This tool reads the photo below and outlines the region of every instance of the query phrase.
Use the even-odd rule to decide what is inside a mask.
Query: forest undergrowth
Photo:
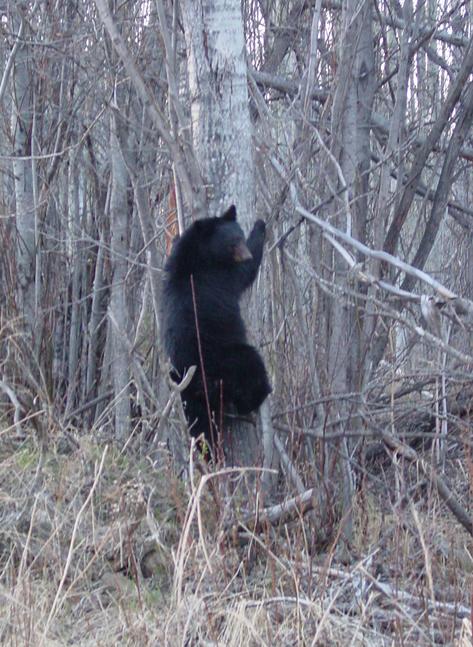
[[[305,516],[298,513],[284,523],[249,523],[251,512],[266,505],[252,485],[245,484],[250,472],[227,469],[211,471],[196,458],[184,475],[176,473],[165,448],[154,449],[152,455],[141,441],[122,449],[86,434],[61,433],[43,449],[31,434],[20,438],[4,427],[0,448],[0,644],[10,646],[111,645],[364,645],[452,645],[463,647],[471,646],[471,606],[473,559],[471,536],[458,524],[421,471],[400,459],[380,460],[366,469],[357,487],[354,512],[355,532],[348,560],[339,549],[339,520],[334,520],[325,545],[320,545],[320,526],[329,524],[315,509]],[[471,513],[471,466],[460,439],[451,438],[445,471],[453,492]]]

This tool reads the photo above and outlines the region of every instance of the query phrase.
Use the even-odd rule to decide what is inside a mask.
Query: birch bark
[[[188,63],[193,142],[196,155],[206,189],[208,214],[218,215],[233,202],[236,206],[241,220],[247,225],[253,220],[254,206],[254,170],[251,146],[251,130],[248,98],[244,35],[240,3],[233,0],[185,0],[181,3],[188,54]]]
[[[218,215],[232,203],[236,205],[240,221],[247,232],[254,219],[255,192],[251,126],[248,95],[244,36],[240,2],[233,0],[184,0],[181,4],[187,48],[192,130],[194,149],[205,187],[207,203],[207,215]],[[238,422],[225,431],[223,441],[227,451],[227,461],[237,465],[257,465],[262,452],[260,435],[253,426]],[[263,403],[262,419],[265,432],[263,464],[268,467],[275,464],[268,403]]]

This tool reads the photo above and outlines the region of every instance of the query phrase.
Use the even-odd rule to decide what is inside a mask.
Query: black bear
[[[181,379],[189,367],[195,365],[197,369],[189,385],[181,394],[191,433],[194,437],[204,435],[210,447],[214,446],[224,411],[233,410],[240,414],[247,414],[258,409],[271,390],[263,361],[257,350],[247,343],[244,323],[240,313],[239,298],[254,280],[261,262],[265,233],[265,223],[258,219],[247,241],[236,219],[236,208],[232,205],[221,217],[196,220],[175,242],[166,264],[162,303],[162,324],[164,347],[173,367],[172,378]]]

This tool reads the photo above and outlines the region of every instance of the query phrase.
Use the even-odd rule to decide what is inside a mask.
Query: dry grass
[[[338,562],[336,540],[322,549],[314,545],[314,523],[324,523],[321,518],[299,519],[278,528],[266,528],[263,533],[236,536],[226,532],[231,521],[242,518],[250,505],[237,494],[229,498],[228,472],[203,478],[194,473],[187,483],[174,475],[164,453],[154,460],[93,442],[92,438],[80,437],[77,446],[59,441],[45,453],[31,440],[13,442],[2,436],[0,451],[0,644],[9,646],[218,645],[231,647],[251,645],[327,645],[334,646],[454,645],[465,647],[471,643],[472,546],[469,538],[413,468],[390,465],[359,489],[355,512],[355,543],[350,565]],[[467,505],[466,473],[457,467],[458,489],[464,492],[463,505]]]

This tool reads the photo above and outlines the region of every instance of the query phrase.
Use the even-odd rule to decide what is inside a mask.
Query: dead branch
[[[421,468],[425,475],[436,488],[440,496],[453,514],[463,527],[473,536],[473,522],[470,515],[467,510],[463,508],[457,500],[454,494],[449,488],[445,482],[435,471],[433,467],[412,448],[406,445],[387,432],[382,431],[381,434],[383,440],[389,449],[401,455],[410,462],[418,464]]]

